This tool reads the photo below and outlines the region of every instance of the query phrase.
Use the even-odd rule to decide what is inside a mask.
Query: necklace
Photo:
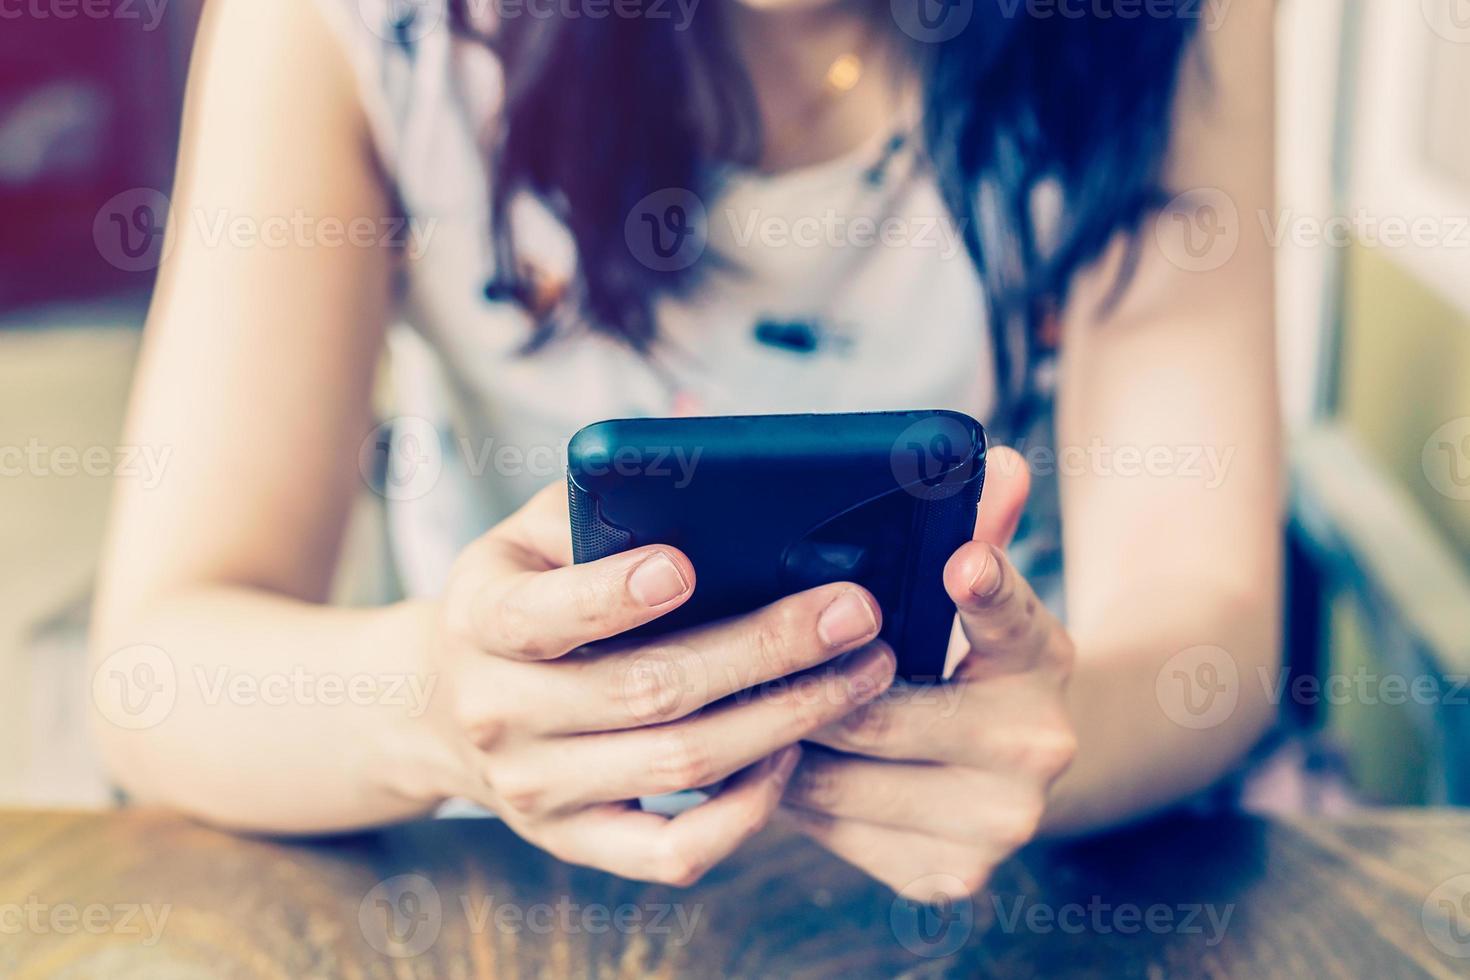
[[[767,130],[765,146],[798,146],[809,140],[821,121],[822,117],[858,89],[868,73],[868,63],[864,58],[871,53],[871,44],[866,51],[851,50],[838,55],[824,69],[815,92],[806,98],[783,120]]]

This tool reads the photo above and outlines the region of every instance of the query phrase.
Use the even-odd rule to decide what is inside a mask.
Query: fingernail
[[[876,644],[857,653],[849,683],[854,702],[866,703],[883,693],[893,683],[896,667],[896,659],[885,644]]]
[[[1002,578],[1001,564],[995,550],[994,546],[989,546],[986,550],[983,564],[969,584],[969,590],[976,598],[989,599],[999,590]]]
[[[817,631],[820,638],[830,647],[838,647],[858,641],[876,632],[878,625],[870,605],[855,593],[845,592],[826,607],[819,617]]]
[[[629,591],[637,600],[650,607],[659,606],[683,595],[688,589],[688,585],[678,567],[667,554],[659,552],[641,562],[633,571],[628,580]]]
[[[778,754],[773,767],[776,780],[785,781],[794,770],[801,756],[801,750],[799,746],[794,744],[787,747]]]

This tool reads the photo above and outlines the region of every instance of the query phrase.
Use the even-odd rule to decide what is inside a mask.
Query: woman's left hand
[[[1063,698],[1073,659],[1072,639],[1003,554],[1025,503],[1030,481],[1021,457],[1008,449],[991,449],[975,539],[957,550],[946,566],[944,581],[958,608],[959,624],[967,649],[947,684],[925,687],[900,685],[809,739],[826,748],[808,747],[784,797],[784,810],[810,837],[908,898],[925,902],[971,895],[984,885],[994,868],[1037,833],[1052,785],[1074,758],[1076,743]]]

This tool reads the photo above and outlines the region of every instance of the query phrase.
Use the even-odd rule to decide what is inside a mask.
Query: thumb
[[[521,558],[533,564],[551,568],[567,566],[573,563],[569,516],[569,505],[566,481],[553,481],[534,495],[520,508],[487,535],[503,538],[520,550]]]
[[[1006,547],[1015,533],[1028,499],[1030,488],[1030,474],[1024,458],[1012,448],[1001,446],[987,450],[985,477],[973,538],[1002,548]]]

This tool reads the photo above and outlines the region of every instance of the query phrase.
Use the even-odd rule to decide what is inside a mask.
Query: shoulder
[[[1208,12],[1201,17],[1196,49],[1184,65],[1176,107],[1178,160],[1188,169],[1192,157],[1208,162],[1230,143],[1237,143],[1242,129],[1255,130],[1271,125],[1274,96],[1274,32],[1275,4],[1269,0],[1225,0],[1205,5]]]
[[[476,138],[499,110],[501,85],[500,63],[484,40],[485,25],[476,21],[462,22],[455,14],[462,6],[465,17],[474,19],[485,4],[447,0],[308,0],[318,10],[353,69],[358,94],[386,173],[397,180],[403,169],[435,154],[424,145],[440,142],[449,128],[453,139]]]

